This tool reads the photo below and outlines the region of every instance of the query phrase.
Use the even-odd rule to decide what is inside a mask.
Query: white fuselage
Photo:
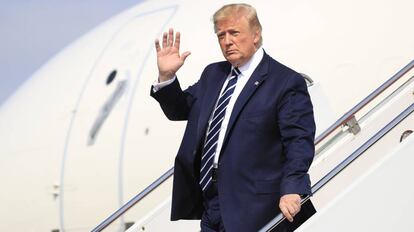
[[[153,41],[171,26],[182,33],[182,51],[191,51],[191,55],[178,73],[181,85],[185,87],[197,81],[204,67],[209,63],[223,60],[210,19],[215,10],[229,1],[154,0],[142,3],[116,16],[74,42],[37,71],[0,109],[0,206],[0,231],[88,231],[157,178],[171,167],[183,133],[185,122],[169,122],[164,116],[157,103],[149,97],[150,86],[157,77],[156,55]],[[414,2],[406,0],[382,1],[324,1],[320,0],[276,1],[255,0],[249,2],[257,9],[263,28],[264,50],[274,58],[301,73],[309,75],[321,89],[315,102],[320,102],[321,116],[328,118],[319,124],[325,126],[331,123],[410,61],[414,52],[414,33],[411,29]],[[145,214],[171,193],[171,182],[167,183],[124,217],[124,222],[133,221]],[[111,82],[107,79],[115,70],[115,79]]]

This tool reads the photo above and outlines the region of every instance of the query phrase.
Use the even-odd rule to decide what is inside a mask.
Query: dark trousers
[[[223,223],[220,212],[220,207],[218,197],[217,187],[216,183],[212,183],[208,189],[203,193],[203,202],[205,210],[204,210],[200,224],[201,232],[225,232],[224,224]],[[295,230],[316,212],[315,208],[310,200],[309,200],[303,204],[299,213],[294,217],[294,221],[291,223],[287,220],[285,220],[277,227],[272,230],[272,232],[292,232]]]
[[[216,183],[212,183],[207,190],[203,192],[203,204],[205,209],[202,216],[201,223],[200,221],[201,232],[225,232],[224,225],[221,218],[219,202],[218,198],[217,187]]]

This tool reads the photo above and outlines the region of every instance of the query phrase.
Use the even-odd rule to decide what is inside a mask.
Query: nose
[[[229,46],[230,45],[232,44],[232,40],[230,35],[226,33],[224,40],[225,45]]]

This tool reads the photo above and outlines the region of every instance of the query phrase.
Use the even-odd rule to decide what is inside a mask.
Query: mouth
[[[231,55],[236,53],[238,51],[234,50],[228,50],[227,52],[226,50],[226,55]]]

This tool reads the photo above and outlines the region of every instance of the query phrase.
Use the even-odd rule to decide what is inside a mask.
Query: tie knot
[[[231,75],[231,77],[236,76],[236,77],[241,74],[240,70],[236,67],[235,66],[232,70]]]

